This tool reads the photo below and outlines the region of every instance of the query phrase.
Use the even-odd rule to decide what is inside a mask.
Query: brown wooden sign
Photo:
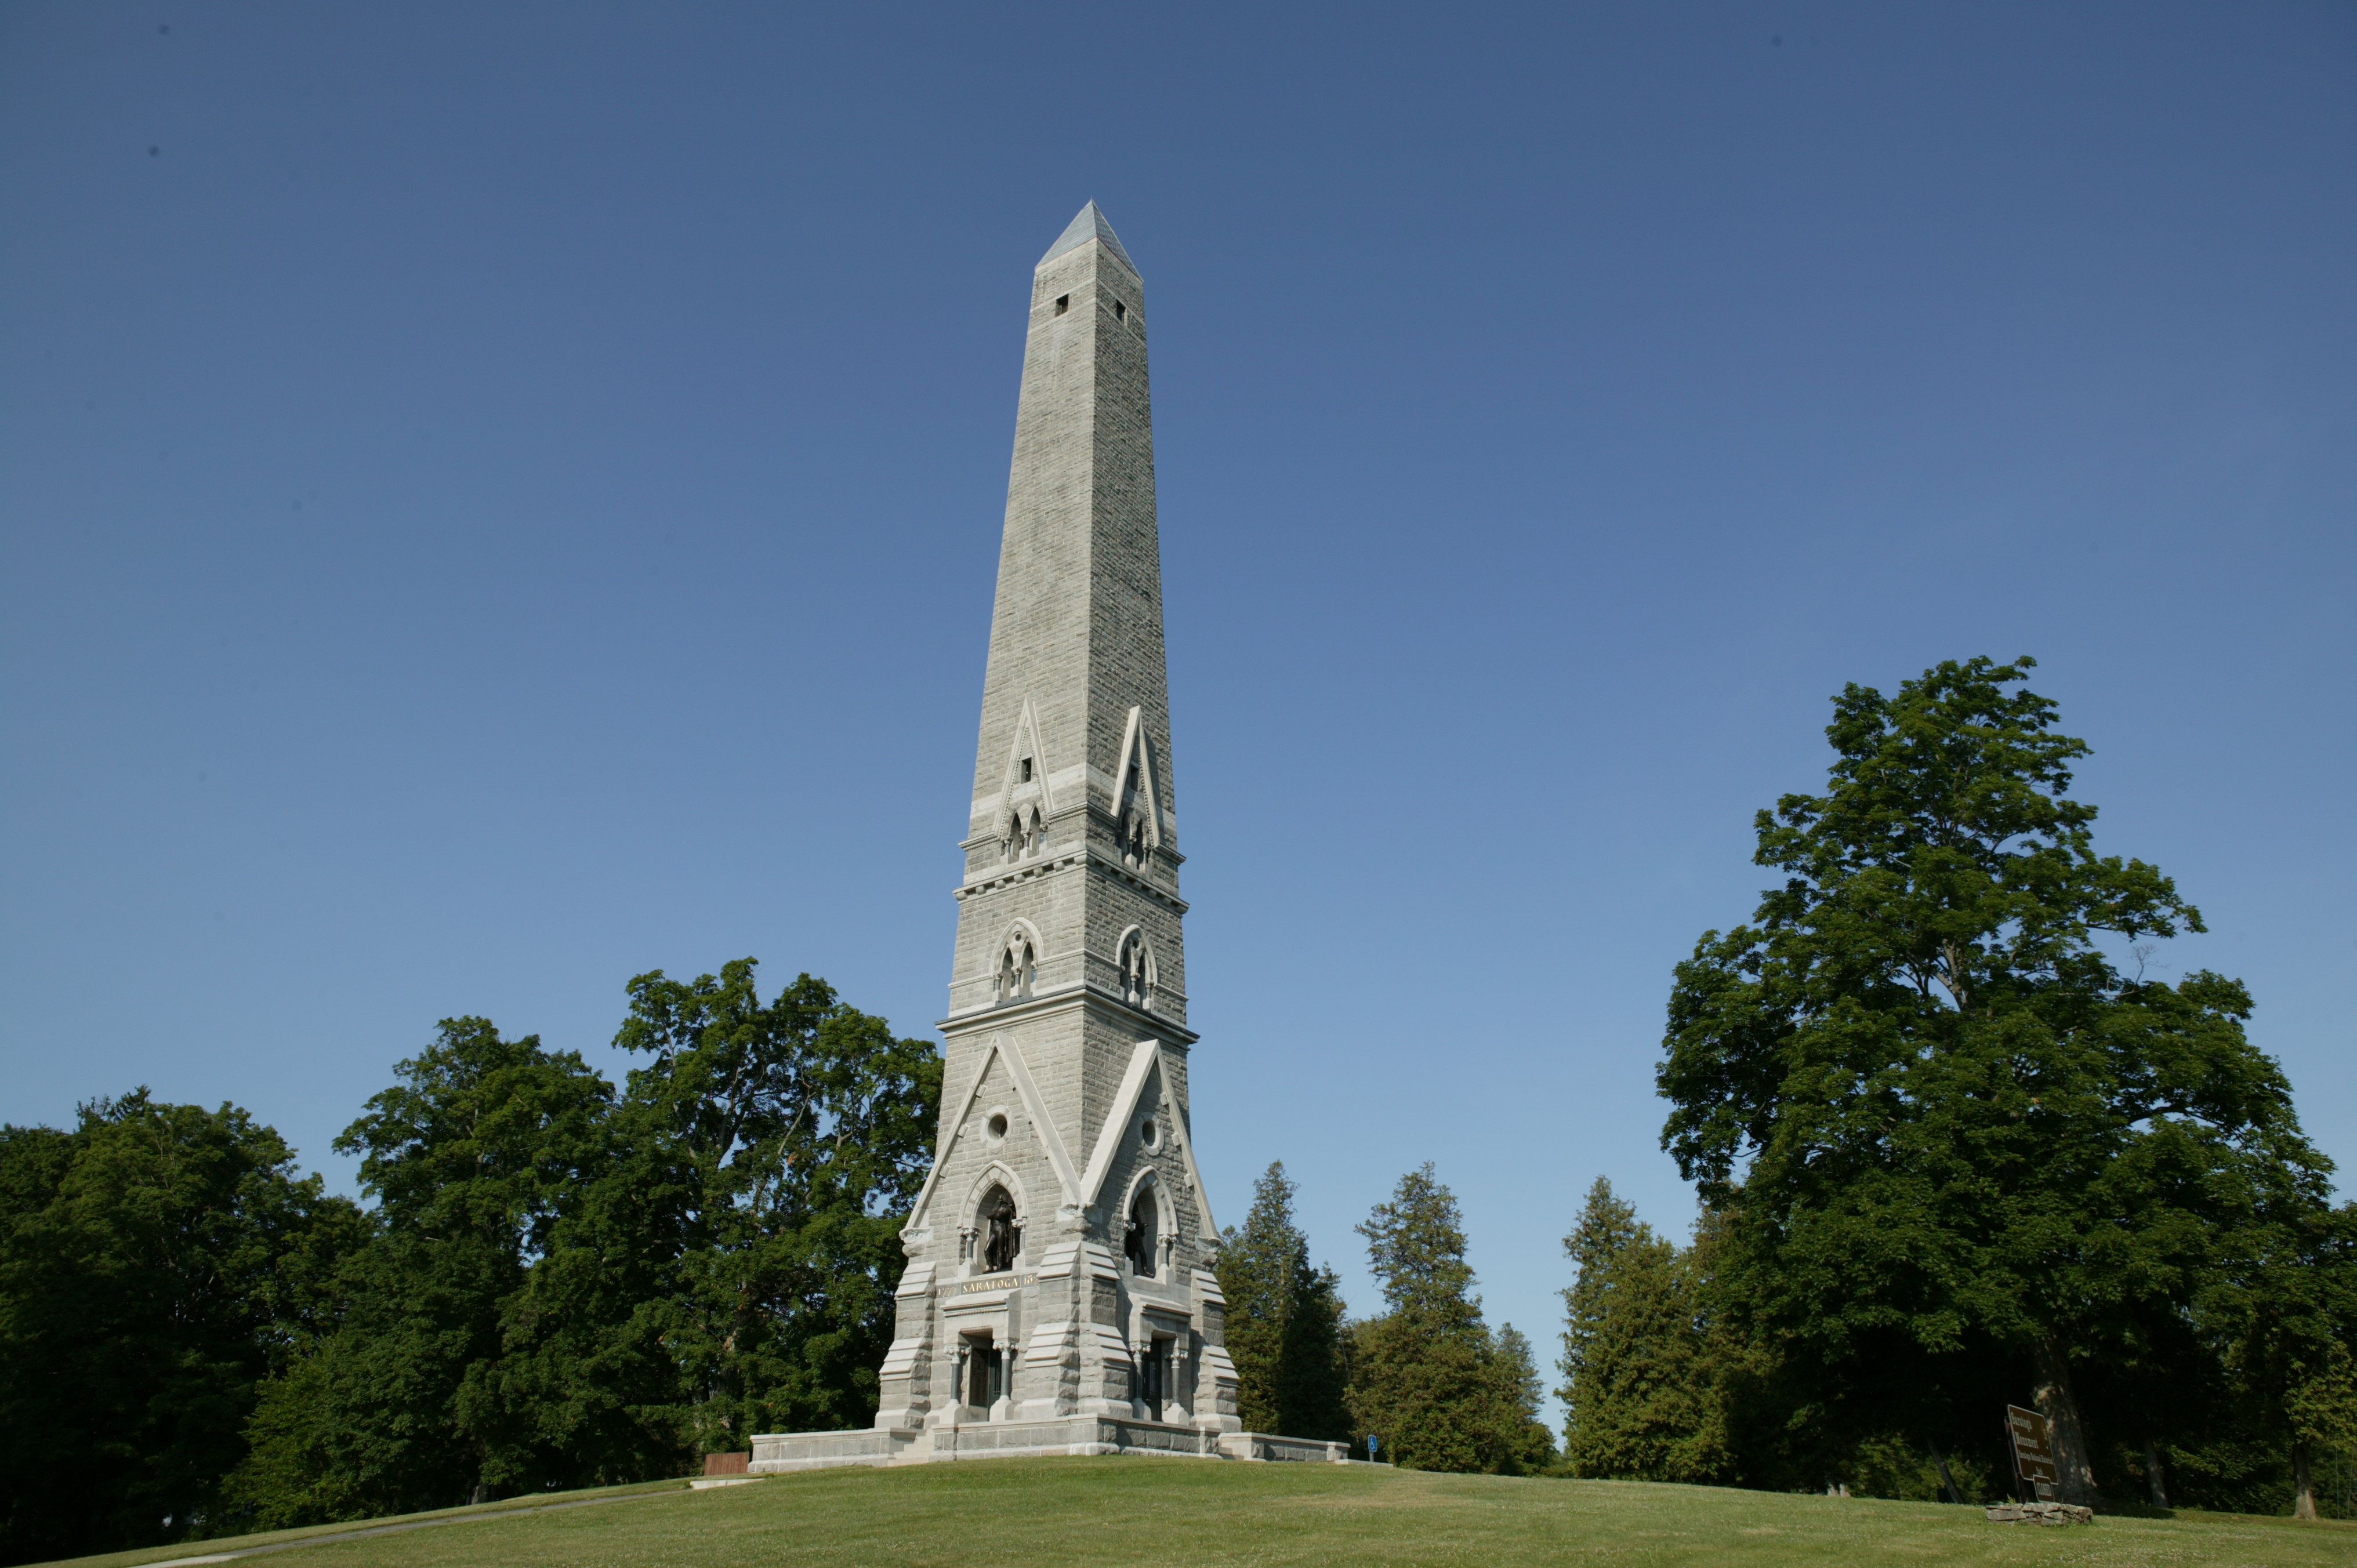
[[[2036,1411],[2010,1405],[2007,1407],[2006,1424],[2019,1479],[2032,1488],[2040,1500],[2051,1501],[2059,1477],[2046,1418]]]

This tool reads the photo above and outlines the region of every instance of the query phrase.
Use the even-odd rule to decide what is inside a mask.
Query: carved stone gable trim
[[[1136,1107],[1147,1078],[1159,1063],[1159,1045],[1153,1039],[1139,1041],[1092,1150],[1090,1166],[1081,1184],[1082,1208],[1095,1208],[1128,1122]]]
[[[944,1135],[937,1149],[932,1167],[901,1232],[904,1237],[922,1228],[949,1155],[963,1134],[994,1059],[1005,1058],[1027,1115],[1057,1176],[1065,1207],[1080,1208],[1079,1182],[1061,1135],[1048,1112],[1027,1062],[1013,1036],[1001,1033],[989,1036],[972,1079],[960,1100],[955,1117],[943,1119]]]
[[[1114,779],[1113,811],[1118,815],[1133,777],[1136,782],[1137,796],[1146,820],[1148,844],[1159,848],[1166,837],[1159,798],[1157,774],[1150,742],[1142,721],[1142,708],[1134,705],[1128,712],[1119,763]]]
[[[1079,1183],[1082,1207],[1092,1208],[1099,1203],[1104,1182],[1150,1077],[1157,1074],[1165,1087],[1173,1081],[1160,1041],[1148,1038],[1137,1043],[1121,1087],[1094,1144],[1088,1171]],[[1191,1132],[1175,1113],[1165,1138],[1177,1144],[1206,1243],[1216,1243],[1220,1238],[1191,1146]]]
[[[1038,786],[1038,804],[1044,817],[1054,815],[1053,785],[1035,707],[1030,698],[1025,697],[1010,742],[995,814],[995,828],[1002,829],[1016,809],[1017,789],[1027,782],[1021,778],[1021,762],[1028,754],[1034,761],[1033,777],[1029,782]]]

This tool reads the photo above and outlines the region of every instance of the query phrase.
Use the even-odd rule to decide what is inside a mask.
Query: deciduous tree
[[[231,1490],[262,1527],[444,1506],[529,1489],[635,1477],[677,1440],[637,1412],[619,1414],[602,1430],[572,1421],[551,1392],[595,1381],[592,1369],[577,1360],[552,1370],[526,1288],[567,1215],[609,1171],[614,1157],[611,1087],[575,1053],[545,1051],[535,1036],[506,1040],[487,1018],[445,1019],[432,1046],[395,1067],[396,1079],[337,1141],[339,1151],[360,1155],[362,1191],[376,1200],[377,1237],[347,1262],[337,1281],[343,1305],[333,1333],[268,1391],[255,1422],[256,1453]]]
[[[2273,1245],[2231,1279],[2208,1293],[2201,1316],[2224,1333],[2224,1359],[2242,1397],[2265,1414],[2267,1424],[2288,1441],[2293,1514],[2299,1519],[2318,1519],[2315,1472],[2320,1455],[2357,1449],[2357,1203],[2297,1213],[2268,1238]]]
[[[1824,793],[1787,795],[1758,817],[1756,863],[1783,874],[1747,926],[1706,934],[1676,972],[1659,1087],[1674,1105],[1663,1142],[1731,1226],[1728,1286],[1746,1308],[1825,1367],[1854,1366],[1878,1346],[1936,1359],[1983,1337],[2032,1367],[2035,1399],[2052,1423],[2066,1498],[2088,1499],[2094,1483],[2074,1369],[2124,1353],[2142,1320],[2190,1309],[2254,1226],[2265,1230],[2324,1204],[2329,1166],[2301,1135],[2283,1074],[2244,1034],[2251,1000],[2239,983],[2201,971],[2173,983],[2146,976],[2132,950],[2201,925],[2199,914],[2155,866],[2094,852],[2095,809],[2067,793],[2084,743],[2054,731],[2055,704],[2022,687],[2030,660],[1940,664],[1890,695],[1853,684],[1837,698],[1828,735],[1836,756]],[[2008,1389],[1978,1390],[1992,1409]]]
[[[941,1057],[928,1042],[893,1037],[885,1021],[844,1004],[826,983],[803,973],[767,1004],[759,995],[756,961],[748,957],[685,983],[654,971],[630,983],[630,1012],[615,1044],[650,1060],[630,1073],[624,1097],[632,1155],[600,1202],[611,1229],[644,1228],[670,1261],[662,1333],[685,1380],[693,1441],[705,1449],[737,1448],[752,1432],[864,1426],[877,1408],[877,1371],[892,1336],[893,1289],[905,1264],[898,1232],[930,1166],[942,1080]]]
[[[5,1475],[0,1560],[58,1557],[143,1545],[204,1534],[221,1509],[221,1478],[246,1455],[244,1427],[260,1383],[313,1333],[328,1299],[328,1276],[366,1231],[354,1205],[324,1193],[319,1177],[295,1176],[293,1149],[240,1108],[159,1104],[145,1090],[83,1106],[75,1129],[0,1128],[0,1471]]]

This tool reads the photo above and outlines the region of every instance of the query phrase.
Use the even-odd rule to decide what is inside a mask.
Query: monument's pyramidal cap
[[[1041,259],[1042,266],[1092,239],[1098,242],[1134,276],[1138,275],[1135,268],[1101,209],[1091,199]]]
[[[1242,1434],[1212,1257],[1219,1238],[1195,1161],[1188,1095],[1189,1050],[1178,843],[1166,674],[1144,289],[1135,265],[1092,200],[1077,215],[1035,268],[968,822],[945,1033],[943,1099],[933,1167],[902,1233],[907,1262],[873,1431],[756,1436],[753,1470],[1034,1454],[1125,1452],[1340,1459],[1340,1446]]]

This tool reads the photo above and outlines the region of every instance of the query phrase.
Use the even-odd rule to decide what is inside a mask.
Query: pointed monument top
[[[1101,209],[1092,199],[1084,206],[1060,237],[1041,259],[1040,264],[1078,247],[1092,239],[1101,241],[1114,257],[1135,274],[1138,270],[1124,248]]]

